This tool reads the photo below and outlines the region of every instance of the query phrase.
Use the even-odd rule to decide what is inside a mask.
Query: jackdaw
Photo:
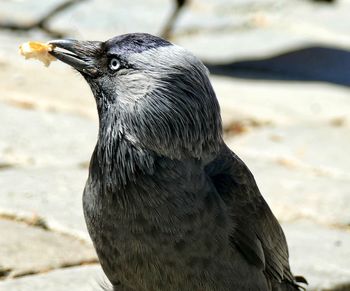
[[[56,48],[50,53],[79,71],[90,86],[96,101],[99,119],[98,140],[90,161],[89,174],[83,196],[83,206],[86,223],[103,270],[116,291],[207,291],[250,290],[255,291],[276,290],[299,290],[298,280],[292,275],[289,264],[287,243],[281,227],[260,193],[253,176],[247,167],[224,143],[219,105],[208,76],[208,71],[201,61],[188,51],[163,39],[145,33],[134,33],[115,37],[104,42],[94,41],[58,40],[50,42]]]

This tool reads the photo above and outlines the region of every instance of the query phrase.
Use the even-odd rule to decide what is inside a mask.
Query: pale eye
[[[113,71],[117,71],[120,67],[121,66],[120,61],[116,58],[112,58],[109,63],[109,68]]]

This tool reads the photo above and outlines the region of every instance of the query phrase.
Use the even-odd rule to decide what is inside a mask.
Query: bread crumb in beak
[[[19,53],[25,57],[25,59],[28,59],[33,58],[38,60],[44,63],[46,67],[50,65],[51,62],[56,60],[56,58],[49,53],[49,52],[53,50],[54,46],[51,44],[47,44],[39,42],[29,41],[30,42],[23,43],[19,48]]]

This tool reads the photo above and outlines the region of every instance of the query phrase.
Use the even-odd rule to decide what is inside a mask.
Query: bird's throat
[[[90,170],[90,175],[93,180],[99,181],[102,187],[112,191],[124,188],[131,182],[135,182],[139,175],[152,174],[154,163],[154,156],[149,152],[132,144],[120,131],[113,132],[117,129],[110,129],[99,133],[99,139],[97,143],[91,159]]]

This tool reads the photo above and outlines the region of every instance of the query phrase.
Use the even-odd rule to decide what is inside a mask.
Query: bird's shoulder
[[[244,162],[225,145],[223,145],[222,149],[215,159],[208,164],[205,169],[208,176],[212,182],[218,193],[225,203],[233,220],[233,226],[230,238],[232,243],[244,256],[250,263],[262,269],[269,280],[278,282],[285,281],[290,281],[293,285],[294,279],[290,270],[288,249],[285,237],[281,227],[268,205],[260,193],[254,178],[252,174]]]

